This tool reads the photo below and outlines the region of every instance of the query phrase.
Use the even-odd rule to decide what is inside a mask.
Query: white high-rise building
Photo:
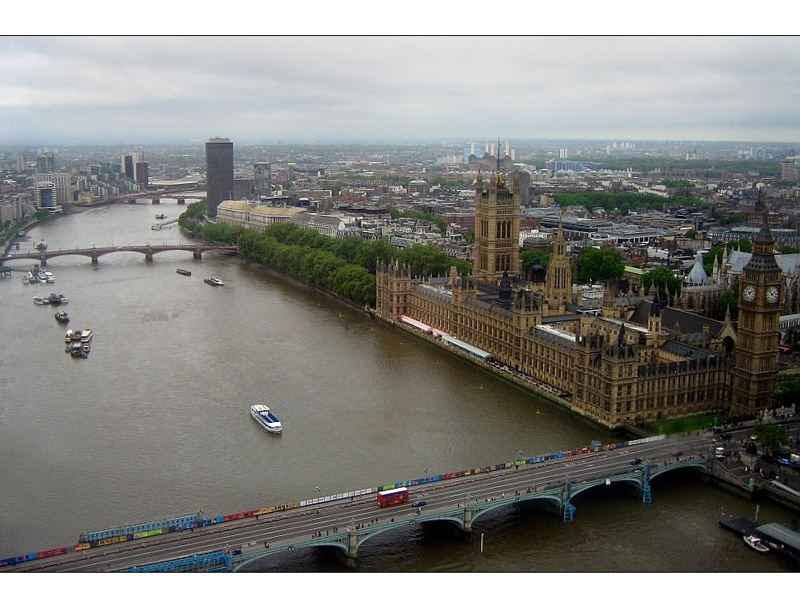
[[[33,177],[34,189],[36,189],[40,183],[50,183],[55,187],[56,195],[56,204],[61,205],[70,204],[72,200],[71,174],[67,173],[34,173]]]

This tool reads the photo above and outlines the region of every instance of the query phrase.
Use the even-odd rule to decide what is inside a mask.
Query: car
[[[642,463],[642,459],[640,458],[636,458],[629,463],[632,465],[638,465]]]
[[[422,499],[417,499],[419,500],[415,500],[412,504],[412,507],[418,508],[423,506],[427,503],[426,501]]]

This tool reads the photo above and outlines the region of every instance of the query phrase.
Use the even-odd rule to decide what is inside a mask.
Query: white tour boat
[[[259,424],[263,428],[269,432],[274,433],[280,433],[282,430],[282,424],[275,415],[271,412],[269,407],[263,404],[255,404],[250,407],[250,414]]]

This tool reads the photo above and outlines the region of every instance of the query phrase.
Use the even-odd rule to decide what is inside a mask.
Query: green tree
[[[668,268],[663,267],[659,267],[644,274],[642,278],[642,282],[645,294],[649,293],[651,285],[655,284],[656,288],[662,297],[668,295],[670,299],[670,304],[673,304],[675,298],[680,295],[682,283],[681,279],[675,276]]]
[[[359,303],[374,305],[376,290],[375,278],[376,262],[389,262],[396,258],[401,264],[409,264],[414,274],[446,275],[454,264],[460,274],[470,274],[471,262],[450,257],[440,250],[430,246],[416,245],[400,251],[385,240],[367,242],[357,237],[337,239],[322,235],[313,230],[303,229],[292,223],[271,224],[262,232],[219,223],[204,226],[201,232],[204,239],[237,244],[242,257],[277,269],[318,288],[327,290]],[[182,217],[190,218],[186,212]]]
[[[754,431],[756,438],[756,443],[761,447],[762,451],[768,454],[772,454],[779,450],[781,446],[788,444],[788,431],[784,426],[777,424],[756,424]]]
[[[788,406],[800,402],[800,375],[796,374],[792,376],[778,379],[776,384],[775,395],[777,403],[781,406]],[[791,344],[793,340],[789,340]]]
[[[591,247],[585,247],[581,253],[579,265],[580,265],[577,282],[583,284],[599,281],[605,283],[610,280],[622,277],[624,270],[624,264],[621,253],[613,249],[598,249]]]
[[[408,265],[412,274],[418,276],[426,273],[433,276],[446,275],[453,263],[452,259],[442,251],[433,247],[415,244],[411,246],[398,251],[396,258],[401,265]]]
[[[365,242],[361,248],[355,260],[356,263],[365,267],[373,275],[376,271],[376,263],[379,261],[383,263],[387,263],[393,259],[395,248],[385,239],[380,239],[375,241]]]
[[[201,234],[203,216],[207,208],[206,199],[201,200],[187,205],[186,209],[179,217],[178,222],[179,226],[193,234]]]
[[[715,308],[715,318],[720,320],[724,318],[726,312],[729,308],[732,319],[736,319],[738,315],[738,291],[730,290],[722,294],[718,299]]]
[[[527,273],[534,265],[541,265],[546,270],[549,264],[550,259],[552,255],[554,245],[551,243],[543,250],[539,249],[533,250],[527,250],[522,253],[521,258],[523,272]]]
[[[733,291],[726,291],[717,299],[717,303],[714,309],[714,318],[721,321],[725,316],[725,312],[730,310],[732,319],[736,319],[739,314],[739,294]]]

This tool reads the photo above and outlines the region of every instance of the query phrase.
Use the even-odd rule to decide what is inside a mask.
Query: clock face
[[[769,303],[776,303],[778,299],[779,294],[779,290],[776,286],[772,286],[767,289],[766,294],[766,298]]]
[[[744,300],[749,302],[754,300],[755,296],[755,287],[752,285],[746,285],[743,290],[743,296]]]

